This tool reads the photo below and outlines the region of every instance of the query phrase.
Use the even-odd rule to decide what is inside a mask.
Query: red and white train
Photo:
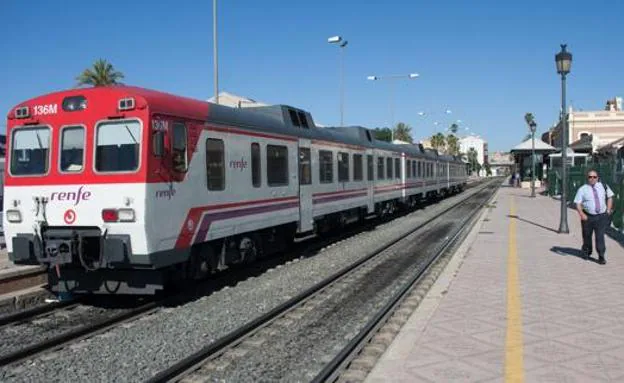
[[[460,191],[467,181],[466,168],[460,160],[412,145],[395,145],[374,140],[369,130],[361,127],[317,128],[308,112],[285,105],[237,109],[136,87],[117,86],[61,91],[28,100],[9,110],[7,127],[8,143],[5,176],[5,204],[4,225],[9,258],[17,264],[46,265],[51,289],[55,291],[150,294],[163,288],[170,279],[201,276],[232,264],[251,260],[293,240],[294,236],[329,230],[372,214],[388,214],[401,205],[412,205],[422,199]]]

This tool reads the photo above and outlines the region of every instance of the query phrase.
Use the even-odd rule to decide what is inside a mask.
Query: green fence
[[[613,225],[620,230],[624,230],[624,178],[622,174],[615,171],[615,165],[595,165],[593,166],[577,166],[569,168],[567,188],[567,199],[569,203],[573,202],[576,192],[580,186],[586,183],[586,173],[591,168],[597,170],[600,176],[601,182],[606,183],[612,189],[615,194],[614,199],[614,206]],[[561,186],[561,178],[560,169],[552,169],[548,171],[547,180],[547,193],[551,196],[560,194]]]

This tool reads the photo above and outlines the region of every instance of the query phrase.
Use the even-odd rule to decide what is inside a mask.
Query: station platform
[[[503,185],[439,278],[367,377],[366,382],[502,382],[577,382],[624,381],[624,250],[613,234],[606,236],[606,265],[597,264],[595,248],[592,260],[583,260],[580,250],[582,239],[579,218],[575,211],[568,209],[569,234],[559,234],[560,201],[541,195],[530,199],[530,190],[514,188]]]

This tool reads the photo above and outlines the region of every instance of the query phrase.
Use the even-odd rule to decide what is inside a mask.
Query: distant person
[[[515,185],[516,187],[520,187],[520,174],[521,173],[517,172],[515,174]]]
[[[592,233],[595,232],[595,243],[598,254],[598,264],[606,264],[605,254],[606,248],[604,238],[605,231],[610,223],[613,203],[613,191],[605,184],[598,181],[598,172],[592,169],[587,172],[587,183],[581,186],[577,192],[574,201],[581,220],[583,241],[582,250],[584,258],[587,260],[592,253]]]

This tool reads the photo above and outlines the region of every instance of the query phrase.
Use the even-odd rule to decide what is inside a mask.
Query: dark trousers
[[[596,249],[600,258],[603,258],[606,250],[604,237],[609,217],[605,212],[604,214],[594,215],[587,214],[588,218],[586,221],[581,221],[582,227],[583,245],[583,249],[587,254],[592,253],[592,233],[595,232]]]

